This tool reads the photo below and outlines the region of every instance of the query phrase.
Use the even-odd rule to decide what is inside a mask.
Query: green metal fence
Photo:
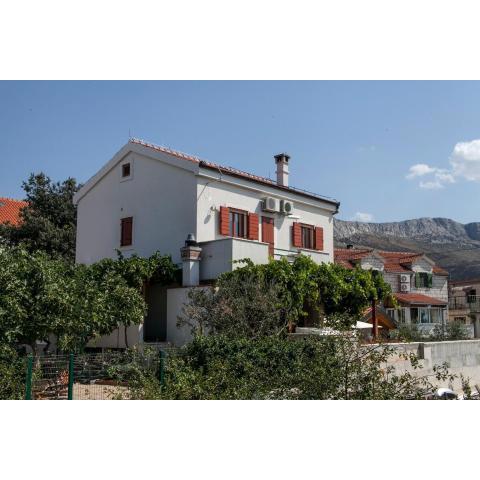
[[[143,353],[127,351],[123,351],[87,354],[75,354],[34,357],[30,356],[27,363],[26,374],[25,398],[39,400],[100,400],[123,399],[131,398],[132,389],[135,382],[143,376],[149,375],[156,378],[162,386],[165,380],[166,351]]]

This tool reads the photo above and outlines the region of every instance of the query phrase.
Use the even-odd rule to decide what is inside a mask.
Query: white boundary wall
[[[390,344],[390,345],[406,353],[413,353],[417,355],[423,368],[416,370],[412,368],[410,362],[398,357],[392,357],[387,364],[395,366],[397,372],[401,372],[408,371],[417,375],[432,375],[432,383],[437,384],[442,387],[446,387],[453,388],[457,393],[461,393],[461,383],[460,378],[455,379],[453,383],[437,381],[434,377],[433,367],[447,362],[449,366],[449,372],[458,375],[462,374],[466,377],[470,377],[470,385],[480,384],[480,340],[463,340],[459,341],[451,341],[416,343]]]

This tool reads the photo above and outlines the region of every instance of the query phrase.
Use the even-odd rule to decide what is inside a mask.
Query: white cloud
[[[423,189],[428,189],[432,190],[435,189],[439,189],[444,188],[444,186],[440,181],[436,180],[432,181],[428,181],[424,182],[422,180],[419,184],[419,187]]]
[[[423,176],[427,174],[431,173],[435,171],[435,168],[433,168],[426,164],[417,164],[410,167],[409,172],[406,176],[407,179],[412,179],[419,176]]]
[[[453,175],[464,178],[469,181],[480,181],[480,139],[479,139],[468,142],[461,142],[456,144],[450,158],[450,162],[452,166],[452,171]]]
[[[354,216],[353,215],[352,220],[356,221],[365,222],[371,222],[374,220],[374,216],[372,214],[368,213],[360,212],[356,212]]]
[[[420,177],[426,177],[425,181],[419,181],[419,187],[425,189],[440,189],[445,187],[445,185],[454,183],[459,180],[463,180],[480,182],[480,138],[469,142],[460,142],[456,144],[449,159],[450,169],[439,168],[424,164],[416,164],[410,167],[406,178],[410,180]]]

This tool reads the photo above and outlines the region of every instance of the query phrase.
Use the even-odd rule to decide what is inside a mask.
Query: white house
[[[132,139],[80,189],[73,199],[78,208],[77,229],[76,262],[89,264],[106,257],[115,258],[119,249],[126,256],[134,253],[147,257],[156,251],[173,256],[173,261],[183,266],[183,287],[163,289],[152,286],[146,295],[150,308],[144,325],[129,329],[129,343],[166,341],[176,344],[184,343],[186,333],[176,328],[177,317],[185,300],[188,287],[214,280],[222,273],[237,267],[232,261],[249,258],[256,263],[266,263],[270,257],[292,259],[299,254],[309,255],[315,262],[333,262],[333,216],[338,212],[339,202],[332,199],[291,187],[288,183],[290,157],[285,154],[275,155],[277,181],[205,161],[199,158],[139,140]],[[104,347],[123,347],[123,341],[120,334],[116,332],[98,344]]]
[[[422,253],[398,252],[392,252],[369,249],[345,248],[347,249],[335,249],[335,262],[347,268],[354,268],[358,266],[363,269],[378,271],[382,274],[385,281],[391,285],[392,292],[398,303],[398,308],[391,308],[387,305],[384,310],[379,308],[379,322],[385,321],[384,328],[391,328],[399,324],[414,324],[424,330],[431,330],[438,324],[445,324],[448,319],[448,272],[435,264],[435,262]],[[366,320],[371,321],[371,309],[368,309]],[[385,316],[389,316],[396,324],[391,324]]]

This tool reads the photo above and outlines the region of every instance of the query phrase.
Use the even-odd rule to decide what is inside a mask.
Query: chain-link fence
[[[48,400],[98,400],[127,399],[131,398],[135,385],[146,378],[151,378],[159,381],[161,386],[164,382],[164,373],[167,354],[163,351],[143,352],[122,351],[88,354],[76,354],[35,357],[29,357],[27,365],[25,395],[25,399]]]

